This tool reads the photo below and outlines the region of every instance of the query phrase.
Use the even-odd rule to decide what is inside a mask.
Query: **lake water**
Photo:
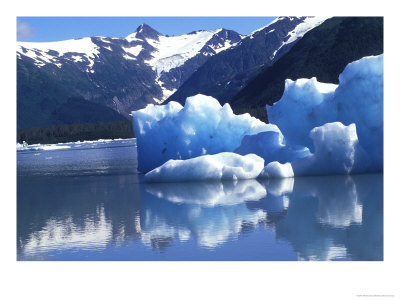
[[[17,260],[242,260],[290,261],[295,260],[383,260],[383,174],[343,176],[310,177],[263,181],[251,180],[233,182],[161,184],[143,184],[143,175],[137,173],[136,144],[134,139],[108,142],[73,143],[48,147],[29,147],[17,153]]]

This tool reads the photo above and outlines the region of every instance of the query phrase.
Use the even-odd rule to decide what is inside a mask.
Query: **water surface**
[[[30,149],[17,152],[17,260],[279,260],[383,260],[383,174],[312,177],[266,181],[250,180],[234,182],[155,184],[143,184],[143,175],[137,173],[136,144],[134,139],[108,142],[84,143],[70,143],[68,148]]]

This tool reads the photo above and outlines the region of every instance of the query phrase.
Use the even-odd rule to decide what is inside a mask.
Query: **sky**
[[[135,31],[137,27],[144,23],[149,25],[159,32],[165,35],[179,35],[202,29],[205,30],[212,30],[220,28],[231,29],[243,35],[246,35],[253,31],[263,27],[276,18],[274,17],[17,17],[17,41],[43,42],[58,41],[62,40],[94,36],[125,37]]]

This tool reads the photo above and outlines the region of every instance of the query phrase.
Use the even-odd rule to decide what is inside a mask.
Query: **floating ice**
[[[24,140],[22,144],[18,143],[17,143],[16,147],[17,151],[27,151],[50,150],[54,150],[67,149],[71,148],[70,146],[57,144],[47,144],[43,145],[39,144],[28,145]]]
[[[383,167],[383,55],[363,58],[348,65],[339,77],[339,85],[320,83],[315,78],[309,79],[287,80],[284,93],[281,100],[268,109],[269,119],[273,124],[266,124],[248,115],[234,115],[228,103],[222,107],[216,99],[202,95],[187,98],[185,108],[173,101],[164,106],[149,105],[144,109],[133,112],[133,125],[137,137],[138,151],[138,171],[149,172],[145,177],[148,181],[170,182],[179,181],[241,179],[255,178],[259,175],[266,178],[312,175],[343,174],[382,171]],[[257,158],[257,162],[253,162],[249,168],[245,158],[250,154]],[[256,174],[261,160],[265,162],[265,167],[261,174]],[[243,156],[234,156],[229,152],[234,152]]]
[[[277,161],[281,163],[290,162],[297,158],[301,158],[310,155],[310,152],[308,148],[302,146],[290,145],[286,145],[284,140],[283,135],[277,132],[270,131],[266,131],[253,135],[248,135],[244,137],[242,141],[240,146],[234,152],[243,155],[253,153],[263,158],[266,165],[270,162]]]
[[[285,91],[281,99],[271,107],[267,107],[269,120],[280,128],[288,144],[296,144],[303,145],[313,150],[312,141],[309,137],[309,132],[314,128],[330,122],[340,121],[345,125],[356,124],[359,143],[369,155],[371,160],[370,171],[381,171],[383,167],[383,55],[367,57],[348,64],[339,77],[339,86],[317,82],[315,78],[309,79],[299,79],[295,81],[287,80],[285,86]]]
[[[373,171],[382,171],[383,167],[383,55],[374,57],[366,57],[347,65],[344,71],[339,77],[340,84],[335,93],[332,103],[328,103],[327,110],[332,109],[337,112],[337,120],[346,125],[355,123],[357,127],[357,133],[360,144],[370,156]]]
[[[319,175],[361,173],[365,172],[369,169],[370,163],[367,154],[359,144],[355,124],[351,124],[346,126],[339,122],[326,123],[322,126],[314,128],[310,133],[310,137],[314,143],[315,152],[309,156],[297,159],[291,163],[281,164],[278,162],[270,162],[261,172],[260,177],[267,178],[280,178],[298,176]]]
[[[170,160],[159,167],[152,170],[145,175],[145,180],[148,182],[169,182],[192,181],[221,180],[253,179],[259,175],[264,166],[264,160],[255,154],[250,154],[243,156],[235,153],[224,152],[213,155],[206,155],[184,160]]]
[[[268,164],[266,166],[262,171],[259,176],[261,178],[287,178],[294,177],[292,166],[290,163],[280,164],[279,162],[275,161]]]
[[[345,174],[365,172],[368,168],[369,162],[366,153],[359,144],[355,124],[351,124],[347,127],[338,121],[333,123],[328,123],[320,127],[317,127],[310,131],[310,136],[314,143],[315,153],[307,157],[296,160],[292,163],[293,172],[296,176],[311,175]]]
[[[270,122],[277,125],[283,133],[288,144],[306,145],[307,147],[312,148],[311,141],[308,136],[311,129],[317,126],[324,124],[324,119],[320,112],[314,109],[326,100],[332,97],[338,85],[319,83],[315,77],[310,79],[299,79],[295,81],[287,79],[285,83],[285,89],[281,99],[271,107],[267,107],[268,117]]]
[[[138,170],[145,173],[161,165],[170,159],[186,159],[208,154],[214,154],[222,152],[233,152],[240,144],[244,135],[253,135],[263,131],[273,131],[281,134],[276,125],[264,123],[248,114],[235,115],[228,103],[222,107],[215,98],[200,94],[186,99],[185,108],[174,101],[162,106],[149,105],[143,109],[133,112],[133,124],[138,146]]]

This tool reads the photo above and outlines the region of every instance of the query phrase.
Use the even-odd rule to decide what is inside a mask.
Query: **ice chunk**
[[[371,160],[370,171],[381,171],[383,166],[383,55],[366,57],[348,64],[339,77],[339,85],[325,84],[317,82],[315,78],[309,79],[299,79],[295,81],[287,80],[284,93],[281,99],[271,107],[267,107],[270,122],[279,126],[288,144],[298,144],[303,145],[313,150],[312,140],[308,136],[309,131],[326,123],[339,121],[345,125],[356,124],[359,143],[369,155]]]
[[[16,147],[17,151],[19,151],[26,150],[28,147],[28,145],[24,140],[22,144],[18,143],[17,142]]]
[[[333,97],[333,93],[336,89],[338,85],[332,84],[319,83],[315,77],[310,79],[299,79],[295,81],[287,79],[285,83],[285,89],[281,99],[271,107],[267,106],[268,117],[270,122],[277,125],[283,133],[288,144],[304,145],[312,149],[312,143],[308,136],[311,129],[330,121],[332,118],[314,109],[326,100]]]
[[[290,162],[298,158],[304,157],[310,155],[310,152],[308,148],[301,146],[295,146],[297,145],[290,146],[286,145],[282,134],[276,132],[270,131],[264,131],[266,132],[261,132],[255,135],[249,135],[244,137],[242,141],[240,146],[234,152],[243,155],[253,153],[263,158],[266,165],[270,162],[277,161],[283,163]]]
[[[314,143],[315,153],[307,157],[295,160],[292,164],[293,171],[296,176],[313,175],[345,174],[365,172],[369,166],[368,158],[365,152],[359,145],[355,124],[351,124],[347,127],[338,121],[333,123],[328,123],[320,127],[317,127],[310,131],[310,136]]]
[[[22,144],[18,143],[16,144],[17,151],[33,151],[46,150],[44,151],[50,150],[54,150],[67,149],[71,148],[70,146],[62,144],[43,144],[45,145],[38,144],[28,145],[24,140]]]
[[[264,160],[260,157],[254,154],[250,154],[243,156],[233,153],[223,152],[213,155],[206,155],[184,160],[170,160],[159,167],[149,172],[145,176],[145,180],[148,182],[169,182],[192,181],[219,180],[253,179],[259,175],[264,166]]]
[[[216,99],[201,94],[188,98],[184,107],[175,102],[171,102],[166,105],[159,106],[149,105],[144,109],[133,112],[133,127],[137,138],[138,152],[138,170],[145,173],[161,165],[170,159],[186,159],[208,154],[214,154],[222,152],[231,152],[238,148],[244,135],[253,135],[263,131],[273,131],[280,134],[280,131],[276,125],[266,124],[248,114],[235,115],[228,103],[222,107]]]
[[[285,178],[294,177],[294,175],[292,167],[290,163],[280,164],[279,162],[275,161],[274,162],[270,162],[262,171],[259,176],[261,178]]]
[[[327,110],[332,109],[337,112],[337,120],[346,125],[355,123],[357,127],[357,133],[360,144],[370,156],[373,171],[381,171],[383,168],[383,55],[373,57],[367,57],[349,64],[339,77],[340,84],[330,104],[328,101]]]

